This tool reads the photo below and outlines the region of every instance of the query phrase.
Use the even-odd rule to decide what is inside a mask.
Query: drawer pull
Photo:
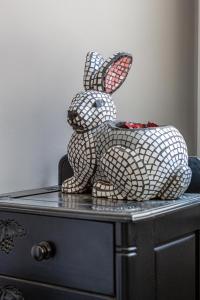
[[[53,258],[54,252],[55,252],[53,248],[54,248],[52,244],[46,241],[43,241],[38,244],[33,246],[31,250],[31,255],[36,261],[40,261],[50,259],[52,256]]]

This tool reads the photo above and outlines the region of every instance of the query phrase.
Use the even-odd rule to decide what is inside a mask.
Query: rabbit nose
[[[68,118],[72,120],[72,119],[76,118],[78,114],[76,113],[78,112],[72,111],[68,111]]]

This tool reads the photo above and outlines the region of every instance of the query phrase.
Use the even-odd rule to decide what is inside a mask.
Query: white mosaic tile
[[[191,171],[188,165],[188,158],[187,147],[183,137],[177,129],[171,126],[166,126],[153,128],[137,129],[128,129],[120,128],[115,124],[116,116],[116,109],[113,101],[111,95],[124,81],[129,71],[132,62],[132,58],[129,54],[121,53],[117,53],[111,59],[106,60],[99,54],[95,52],[89,52],[86,58],[84,77],[84,82],[85,92],[78,93],[73,99],[68,111],[68,121],[74,131],[68,146],[68,158],[74,172],[74,176],[63,183],[62,190],[65,193],[81,193],[88,190],[92,190],[93,197],[103,197],[111,199],[146,200],[157,198],[166,199],[174,199],[182,195],[189,185],[191,178]]]

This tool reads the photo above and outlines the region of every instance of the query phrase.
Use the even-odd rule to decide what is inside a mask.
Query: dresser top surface
[[[58,185],[53,187],[50,187],[13,193],[0,195],[0,210],[6,210],[20,212],[44,214],[57,215],[76,218],[103,220],[114,221],[135,221],[152,217],[186,207],[188,206],[200,204],[200,194],[185,194],[180,198],[176,200],[153,200],[140,202],[136,201],[111,200],[100,198],[94,198],[88,194],[62,194]]]

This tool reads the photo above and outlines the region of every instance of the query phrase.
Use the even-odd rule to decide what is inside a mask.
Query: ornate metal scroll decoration
[[[24,300],[24,298],[20,290],[19,290],[13,286],[8,286],[10,285],[6,286],[0,287],[0,300]]]
[[[8,219],[6,220],[0,220],[0,250],[8,254],[13,250],[14,246],[14,239],[16,238],[25,236],[26,234],[25,228],[17,222],[14,220]]]

